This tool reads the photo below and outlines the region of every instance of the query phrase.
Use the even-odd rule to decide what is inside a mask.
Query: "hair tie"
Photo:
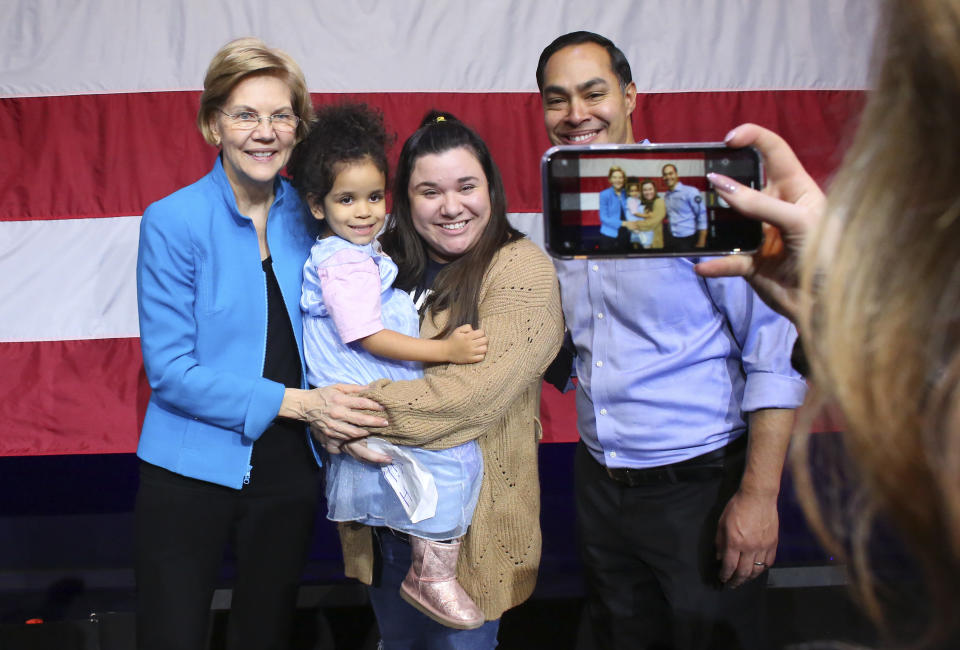
[[[441,115],[435,118],[435,123],[438,123],[446,121],[446,120],[445,116]]]

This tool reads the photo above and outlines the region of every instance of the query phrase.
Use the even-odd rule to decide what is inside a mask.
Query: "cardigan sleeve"
[[[635,227],[636,230],[647,231],[654,230],[661,225],[666,215],[666,211],[665,204],[662,198],[658,197],[654,200],[652,210],[647,217],[646,214],[641,225]]]
[[[365,395],[384,405],[389,426],[375,431],[376,435],[400,444],[440,448],[450,447],[476,438],[502,418],[512,403],[533,385],[538,389],[544,371],[556,355],[563,337],[563,323],[557,278],[552,263],[534,244],[525,239],[507,245],[498,253],[484,279],[480,300],[480,325],[489,339],[488,353],[481,363],[464,365],[442,364],[427,367],[423,379],[395,382],[380,380]],[[425,330],[430,320],[429,314],[425,321]]]

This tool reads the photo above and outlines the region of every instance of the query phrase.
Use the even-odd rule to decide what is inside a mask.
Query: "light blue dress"
[[[634,213],[644,213],[643,205],[640,199],[633,197],[626,198],[627,220],[632,221],[637,221],[642,219],[642,217],[637,217]],[[644,248],[649,248],[652,246],[654,235],[653,231],[630,231],[630,243],[636,242]]]
[[[337,383],[364,384],[383,378],[399,381],[420,379],[422,375],[421,363],[386,359],[367,352],[358,341],[344,344],[334,318],[338,309],[370,311],[372,301],[379,300],[381,327],[414,337],[419,336],[419,317],[410,295],[392,286],[398,272],[396,265],[384,254],[375,250],[372,244],[358,246],[336,236],[329,236],[316,241],[304,266],[301,308],[303,313],[304,345],[308,381],[313,387]],[[436,515],[413,524],[378,466],[358,461],[345,454],[330,455],[326,467],[326,493],[329,519],[335,521],[355,521],[372,526],[384,526],[427,539],[444,540],[462,536],[468,528],[479,493],[483,470],[482,457],[475,441],[443,450],[426,450],[413,447],[407,448],[433,477],[438,491]],[[319,277],[319,269],[332,270],[343,258],[346,250],[352,265],[359,259],[371,259],[379,273],[380,295],[367,295],[370,291],[352,293],[346,301],[341,295],[332,305],[326,305]]]

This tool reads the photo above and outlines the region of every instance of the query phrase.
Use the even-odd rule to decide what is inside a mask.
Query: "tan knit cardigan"
[[[537,446],[541,433],[538,419],[542,374],[557,352],[564,333],[557,278],[551,261],[527,238],[508,243],[497,253],[485,275],[479,297],[480,326],[489,338],[488,352],[482,363],[467,365],[442,364],[426,368],[422,380],[375,383],[375,389],[365,394],[383,405],[390,424],[385,430],[376,430],[376,435],[396,443],[433,448],[448,448],[476,438],[483,456],[484,472],[479,499],[471,526],[463,541],[458,566],[458,580],[491,621],[529,597],[535,585],[541,550]],[[339,525],[347,575],[370,585],[373,575],[373,540],[370,528],[353,522]],[[443,327],[445,314],[441,313],[435,321],[428,314],[421,327],[421,337],[431,337]]]

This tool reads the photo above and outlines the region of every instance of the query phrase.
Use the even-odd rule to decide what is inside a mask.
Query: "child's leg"
[[[429,540],[410,535],[411,555],[411,566],[400,588],[400,595],[404,600],[430,618],[447,626],[457,629],[474,629],[484,624],[484,614],[456,580],[456,569],[460,546],[460,539],[442,542]]]

